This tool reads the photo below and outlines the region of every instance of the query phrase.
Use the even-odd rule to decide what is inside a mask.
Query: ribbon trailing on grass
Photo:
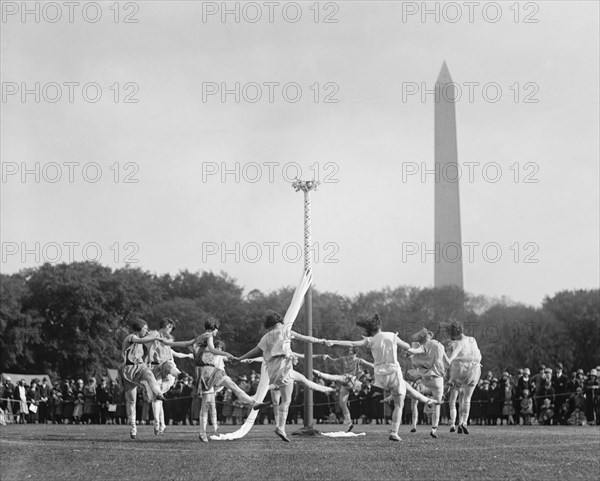
[[[283,334],[284,342],[290,343],[291,339],[290,333],[294,322],[302,306],[305,295],[312,282],[312,270],[305,270],[295,291],[290,305],[284,317],[283,327]],[[258,414],[258,410],[251,410],[243,425],[237,430],[231,433],[213,435],[209,436],[212,440],[225,441],[235,440],[244,437],[250,430],[255,422],[256,418]],[[253,397],[256,402],[262,402],[268,392],[270,383],[265,363],[263,362],[261,368],[261,378],[255,394]]]

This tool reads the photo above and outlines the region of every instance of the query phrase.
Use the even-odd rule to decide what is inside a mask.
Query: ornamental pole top
[[[300,191],[300,190],[306,193],[316,189],[319,184],[319,182],[314,180],[310,181],[305,181],[298,179],[296,179],[292,186],[296,192]]]

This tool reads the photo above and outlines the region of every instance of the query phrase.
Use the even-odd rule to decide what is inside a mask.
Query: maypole
[[[301,191],[304,193],[304,272],[308,275],[312,272],[311,241],[311,215],[310,192],[317,189],[318,181],[308,181],[296,180],[292,185],[296,192]],[[311,389],[304,389],[304,431],[313,431],[313,394]],[[312,319],[312,284],[308,289],[305,295],[306,317],[306,321],[305,325],[306,329],[305,335],[309,336],[313,336]],[[305,359],[304,366],[305,374],[308,379],[312,379],[313,365],[313,352],[312,343],[307,342],[305,345]]]

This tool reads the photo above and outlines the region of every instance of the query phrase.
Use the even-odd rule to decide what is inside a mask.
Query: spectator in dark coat
[[[568,386],[569,380],[567,376],[564,372],[563,364],[559,362],[555,367],[552,378],[552,386],[554,390],[555,400],[555,416],[554,423],[555,425],[560,424],[560,408],[568,398]]]
[[[99,422],[102,424],[107,424],[108,416],[109,394],[109,389],[106,378],[103,378],[100,384],[96,390],[96,402],[98,406],[99,410]]]
[[[53,411],[52,420],[53,424],[62,424],[63,420],[64,407],[63,396],[62,392],[58,383],[57,383],[52,391],[52,407]]]
[[[483,393],[483,381],[484,380],[480,379],[477,386],[474,391],[471,402],[471,408],[470,415],[471,423],[474,424],[480,425],[485,423],[483,411],[484,404],[487,404],[487,393]],[[447,406],[446,402],[443,406]],[[483,401],[485,396],[485,402]]]
[[[382,393],[376,390],[372,384],[369,394],[369,417],[375,420],[377,424],[383,424],[384,412],[384,408],[382,403],[380,402],[383,398]]]
[[[498,419],[502,417],[502,408],[503,406],[501,396],[501,390],[499,386],[497,378],[493,378],[490,384],[488,395],[488,403],[487,412],[490,425],[497,425]]]
[[[6,422],[11,423],[14,421],[13,416],[13,409],[12,403],[14,388],[11,377],[6,377],[4,382],[0,390],[0,407],[5,413]]]
[[[349,394],[348,402],[351,418],[354,424],[358,424],[359,420],[361,416],[360,404],[358,396],[356,392],[352,390]]]
[[[40,398],[38,414],[39,422],[41,424],[45,424],[51,414],[49,411],[49,405],[51,401],[52,395],[52,387],[49,383],[47,378],[44,377],[40,386],[39,387]]]
[[[598,373],[596,369],[591,369],[585,382],[584,386],[584,390],[586,397],[586,405],[585,412],[588,424],[597,423],[596,414],[598,403],[598,399],[600,384],[598,378]]]
[[[73,386],[72,381],[67,380],[64,384],[62,392],[63,406],[63,418],[65,422],[71,424],[73,421],[73,414],[75,398]]]
[[[555,392],[552,386],[552,380],[550,375],[548,375],[536,395],[538,402],[540,408],[546,398],[550,399],[551,403],[554,404],[555,402]]]
[[[329,399],[327,393],[317,391],[313,391],[313,416],[317,423],[322,423],[326,420],[328,416],[330,411],[329,404]],[[324,385],[324,379],[319,379],[314,381],[321,385]]]
[[[538,415],[537,414],[541,405],[542,400],[540,399],[539,394],[543,385],[546,381],[547,375],[547,369],[545,365],[541,363],[540,369],[538,373],[531,376],[532,389],[530,389],[532,398],[534,403],[534,414]]]
[[[483,421],[485,425],[489,424],[489,419],[488,415],[490,391],[490,383],[486,378],[482,383],[480,392],[481,410],[481,414]]]
[[[577,392],[577,387],[581,387],[583,390],[584,384],[584,373],[583,369],[579,369],[573,373],[571,378],[568,384],[568,392],[571,394]]]

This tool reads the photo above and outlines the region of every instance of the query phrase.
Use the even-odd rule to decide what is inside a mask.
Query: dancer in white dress
[[[160,386],[148,364],[148,351],[147,344],[153,342],[158,339],[158,334],[148,335],[148,326],[145,321],[138,319],[132,323],[131,327],[134,332],[125,338],[122,345],[122,354],[123,364],[119,370],[120,377],[124,391],[128,421],[131,426],[130,435],[131,439],[136,439],[137,435],[136,414],[136,407],[137,387],[141,387],[145,388],[149,399],[154,400],[164,400]]]
[[[149,364],[155,377],[160,384],[162,394],[168,392],[175,382],[175,381],[181,374],[175,363],[174,358],[193,358],[193,354],[189,353],[184,354],[172,350],[170,346],[164,344],[164,340],[173,341],[172,331],[175,329],[175,321],[169,318],[165,318],[161,320],[158,331],[150,331],[148,335],[153,335],[158,336],[156,340],[149,344],[148,351]],[[164,416],[163,401],[159,399],[152,400],[152,406],[154,418],[154,434],[157,435],[164,433],[165,429],[165,421]]]
[[[444,390],[444,377],[449,361],[443,345],[433,338],[433,333],[425,328],[413,335],[412,339],[415,344],[408,351],[412,361],[413,368],[407,373],[420,380],[427,390],[427,393],[431,392],[432,398],[441,403]],[[429,435],[433,438],[437,438],[437,431],[440,415],[440,404],[435,406],[432,418],[432,428]],[[412,403],[413,428],[410,432],[416,432],[416,424],[418,416],[418,401],[413,398]]]
[[[451,432],[455,432],[455,427],[457,414],[456,403],[458,398],[459,412],[458,433],[469,434],[467,426],[469,415],[472,395],[481,375],[481,363],[482,357],[476,341],[473,337],[464,335],[462,323],[452,322],[446,327],[451,339],[449,346],[450,377],[449,382],[451,389],[449,399]]]
[[[291,349],[290,342],[293,338],[307,342],[328,344],[326,340],[302,335],[290,330],[288,336],[284,328],[283,319],[279,314],[273,311],[268,311],[264,323],[264,327],[269,330],[261,339],[256,347],[240,357],[239,361],[257,357],[262,354],[266,365],[270,384],[280,388],[281,399],[276,417],[276,428],[275,432],[284,442],[291,442],[285,433],[287,415],[292,398],[294,382],[299,381],[309,388],[323,392],[333,392],[335,389],[317,384],[309,380],[303,375],[293,369],[295,357]]]
[[[392,332],[385,332],[381,330],[382,324],[379,314],[375,314],[372,318],[363,318],[355,323],[366,330],[367,337],[360,341],[328,341],[333,345],[362,347],[368,347],[371,351],[374,359],[375,387],[382,395],[384,390],[390,390],[394,404],[394,409],[392,417],[392,423],[389,437],[390,441],[402,441],[398,434],[405,397],[409,386],[404,381],[401,368],[397,359],[397,347],[408,350],[412,347]],[[435,402],[418,393],[413,388],[411,394],[430,404]]]

